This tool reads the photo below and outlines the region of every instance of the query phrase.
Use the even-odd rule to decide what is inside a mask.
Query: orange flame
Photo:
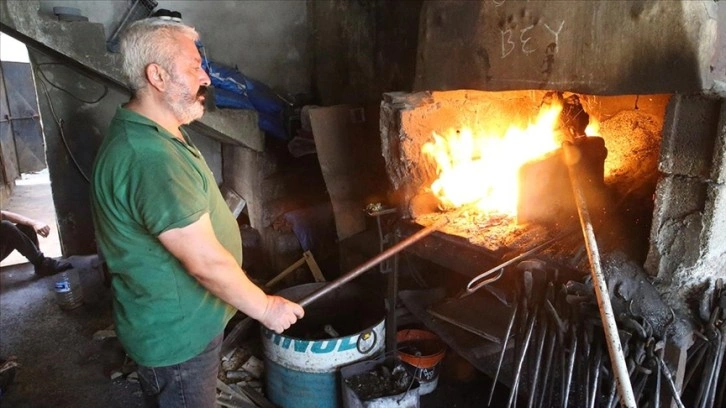
[[[421,150],[436,161],[438,178],[431,184],[431,190],[445,207],[459,207],[466,204],[474,204],[480,211],[492,213],[501,213],[512,216],[516,215],[518,196],[518,175],[520,167],[525,163],[559,148],[561,143],[554,130],[558,124],[558,118],[562,109],[562,105],[553,105],[540,110],[537,120],[525,129],[515,126],[510,126],[504,135],[483,134],[464,127],[459,131],[451,129],[444,136],[433,132],[433,141],[425,144]]]
[[[601,135],[600,134],[600,123],[598,118],[594,116],[589,116],[589,121],[588,125],[585,130],[585,134],[589,136]]]

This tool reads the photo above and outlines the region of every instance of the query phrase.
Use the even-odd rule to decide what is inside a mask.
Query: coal
[[[367,372],[349,377],[344,380],[347,386],[356,393],[360,400],[368,400],[401,394],[410,388],[414,380],[402,365],[398,364],[391,370],[384,364],[376,366],[373,370]]]

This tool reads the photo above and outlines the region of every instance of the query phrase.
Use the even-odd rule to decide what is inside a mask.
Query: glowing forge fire
[[[503,214],[511,216],[516,216],[519,186],[518,173],[523,164],[558,149],[561,145],[562,137],[556,130],[559,125],[559,116],[562,109],[561,105],[554,104],[541,109],[535,122],[526,128],[521,128],[515,125],[510,126],[503,135],[484,134],[468,128],[459,130],[451,129],[444,135],[433,133],[433,141],[425,144],[422,149],[424,153],[432,157],[436,162],[438,178],[431,184],[431,190],[444,207],[455,208],[467,204],[472,204],[482,212]]]

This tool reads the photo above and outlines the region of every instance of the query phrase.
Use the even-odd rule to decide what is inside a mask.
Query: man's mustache
[[[207,86],[202,85],[199,89],[196,96],[198,97],[196,98],[202,97],[206,97],[208,90],[209,87]]]

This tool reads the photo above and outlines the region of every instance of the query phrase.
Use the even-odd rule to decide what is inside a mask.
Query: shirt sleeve
[[[134,160],[129,173],[129,190],[137,220],[155,237],[168,230],[187,226],[195,222],[205,213],[209,211],[206,190],[210,187],[206,185],[205,178],[189,163],[187,158],[181,157],[175,151],[168,155],[156,151],[140,154],[139,160]]]

